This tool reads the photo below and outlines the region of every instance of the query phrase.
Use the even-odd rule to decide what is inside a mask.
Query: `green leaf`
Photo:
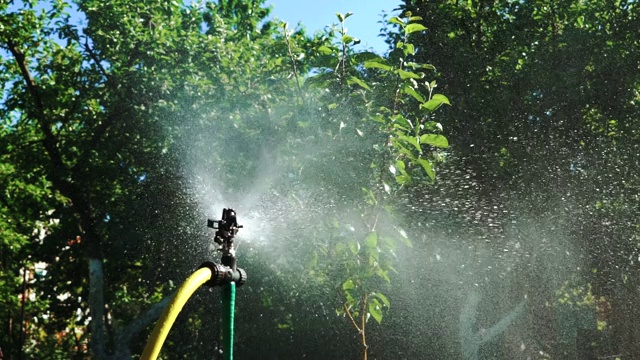
[[[360,249],[360,244],[358,242],[354,242],[350,244],[349,247],[350,250],[354,255],[358,253]]]
[[[403,185],[411,182],[411,176],[406,172],[405,167],[406,167],[405,162],[401,160],[397,160],[394,169],[395,169],[401,174],[398,174],[395,178],[397,183],[401,185]]]
[[[405,84],[404,88],[403,86],[403,91],[408,94],[412,96],[418,101],[422,104],[425,100],[424,96],[423,96],[416,91],[413,87],[408,84]]]
[[[445,95],[441,94],[434,94],[431,99],[436,99],[440,101],[445,104],[450,105],[451,105],[448,98]]]
[[[424,123],[423,124],[423,130],[428,131],[443,131],[443,129],[442,124],[434,121],[428,121]]]
[[[374,193],[370,189],[366,188],[362,188],[362,189],[365,194],[366,199],[367,197],[367,202],[371,205],[377,204],[377,200]]]
[[[415,53],[415,48],[413,44],[407,43],[404,46],[404,52],[405,56],[410,55],[414,55]]]
[[[390,302],[386,296],[381,293],[376,293],[373,295],[380,299],[387,308],[390,308]]]
[[[435,172],[432,164],[429,160],[425,159],[418,159],[418,163],[422,166],[426,173],[433,182],[435,179]]]
[[[427,28],[421,24],[417,23],[413,23],[408,25],[405,27],[405,32],[406,34],[410,34],[415,32],[427,30]]]
[[[420,109],[421,108],[428,110],[429,112],[433,112],[435,110],[443,104],[451,105],[447,97],[441,94],[434,94],[431,99],[427,102],[423,104],[420,105]]]
[[[399,138],[400,139],[414,146],[417,150],[421,152],[422,150],[417,138],[415,137],[403,135],[400,135]]]
[[[365,243],[367,247],[372,249],[377,247],[378,238],[377,234],[378,233],[374,231],[370,233],[369,233],[365,239]]]
[[[378,68],[387,71],[389,71],[393,68],[389,65],[385,64],[382,62],[376,60],[373,60],[369,61],[365,61],[363,65],[366,68]]]
[[[345,16],[344,15],[340,13],[336,13],[336,15],[338,19],[341,23],[344,22],[345,18]]]
[[[347,83],[350,85],[356,84],[363,88],[367,90],[371,90],[371,88],[362,80],[354,76],[353,76],[348,79]]]
[[[445,136],[438,134],[425,134],[420,137],[420,143],[423,144],[428,144],[437,147],[442,148],[446,148],[449,146],[447,138]]]
[[[374,319],[379,323],[381,323],[382,319],[382,310],[379,301],[377,301],[377,299],[372,300],[374,301],[369,302],[368,308],[369,312]]]
[[[396,16],[397,17],[394,17],[390,18],[388,22],[391,23],[399,25],[402,27],[406,26],[405,25],[401,18]]]
[[[345,297],[349,306],[349,308],[354,308],[357,303],[357,301],[351,294],[348,290],[345,290]],[[356,317],[356,312],[354,312],[353,316]],[[354,285],[355,287],[355,284]]]
[[[441,107],[442,102],[437,100],[432,99],[420,105],[421,110],[422,109],[425,109],[430,112],[432,112],[436,110],[440,105]]]
[[[411,68],[414,69],[422,69],[435,70],[435,68],[433,65],[429,64],[424,64],[413,62],[408,62],[407,61],[406,66]]]
[[[422,17],[420,16],[411,16],[409,19],[410,22],[417,21],[421,21],[422,19]]]
[[[333,50],[327,46],[323,45],[319,47],[318,47],[317,51],[325,55],[331,55],[333,52]]]
[[[378,262],[379,257],[379,253],[376,248],[372,248],[374,249],[368,249],[371,250],[367,253],[369,253],[369,265],[371,266],[375,266],[375,263]]]
[[[349,35],[343,35],[342,40],[343,43],[348,44],[349,44],[355,41],[356,39],[353,37]]]
[[[413,72],[406,71],[401,69],[397,69],[399,70],[396,70],[397,74],[403,79],[407,79],[409,78],[416,79],[420,79],[423,77]]]
[[[347,279],[342,285],[343,290],[348,290],[355,289],[356,287],[354,281],[351,279]]]
[[[377,54],[373,52],[367,51],[363,51],[357,53],[352,56],[352,59],[358,63],[362,63],[366,61],[375,61],[384,63],[386,60]]]
[[[372,116],[371,115],[371,120],[378,123],[385,124],[386,122],[386,121],[385,117],[381,114],[380,115],[379,113]]]
[[[385,280],[388,283],[392,282],[391,281],[390,277],[388,275],[388,271],[383,269],[380,267],[376,267],[375,273],[381,278]]]
[[[400,185],[404,185],[410,183],[411,179],[411,177],[407,175],[399,175],[395,177],[396,182]]]
[[[399,127],[405,130],[413,128],[413,124],[408,120],[401,114],[398,114],[391,117],[392,122]]]

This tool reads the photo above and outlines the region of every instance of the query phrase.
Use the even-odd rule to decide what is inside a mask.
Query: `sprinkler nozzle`
[[[222,245],[227,245],[228,246],[232,244],[234,236],[235,236],[240,228],[243,228],[243,226],[238,224],[237,221],[236,213],[233,209],[224,207],[221,220],[216,220],[208,219],[207,226],[217,230],[215,234],[214,240],[217,244]]]

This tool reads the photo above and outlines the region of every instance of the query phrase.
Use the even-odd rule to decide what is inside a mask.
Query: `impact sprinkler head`
[[[237,267],[233,238],[243,226],[237,224],[236,212],[232,209],[224,207],[221,220],[214,220],[208,219],[207,226],[216,230],[214,240],[221,247],[217,250],[222,253],[220,265],[210,261],[201,264],[200,268],[206,267],[210,269],[212,273],[212,278],[206,284],[212,287],[227,284],[232,282],[240,286],[246,282],[247,276],[246,272],[242,269]]]
[[[238,225],[237,221],[236,212],[230,208],[224,208],[223,211],[221,220],[214,220],[208,219],[208,227],[216,229],[214,241],[222,247],[218,250],[222,252],[222,264],[230,267],[235,271],[236,267],[235,252],[233,240],[239,229],[244,227],[242,225]]]
[[[221,220],[216,220],[208,219],[208,227],[212,228],[217,230],[215,234],[214,240],[217,244],[225,246],[226,245],[232,245],[234,236],[236,235],[239,229],[244,227],[242,225],[238,225],[237,220],[236,213],[233,209],[224,207]]]

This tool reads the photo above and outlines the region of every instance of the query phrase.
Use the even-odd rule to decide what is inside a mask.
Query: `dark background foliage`
[[[249,359],[358,358],[567,359],[640,358],[638,318],[638,220],[640,12],[635,1],[613,0],[581,1],[401,1],[397,17],[385,17],[382,32],[390,48],[385,55],[356,50],[357,35],[346,32],[351,14],[338,14],[335,27],[314,35],[267,20],[269,12],[263,1],[220,1],[201,4],[157,1],[79,0],[0,3],[0,301],[0,347],[5,359],[120,359],[138,357],[152,328],[135,320],[158,313],[160,303],[203,261],[218,260],[205,219],[217,216],[222,207],[235,206],[245,227],[240,233],[239,261],[249,274],[249,282],[238,290],[236,357]],[[206,358],[219,353],[218,289],[199,291],[180,316],[163,349],[163,359]]]

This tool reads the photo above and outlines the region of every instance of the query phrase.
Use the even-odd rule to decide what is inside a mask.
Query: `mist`
[[[391,281],[378,283],[391,302],[382,323],[369,325],[370,358],[448,358],[472,359],[491,358],[528,359],[545,357],[546,351],[538,339],[541,332],[553,337],[566,330],[562,324],[547,322],[559,311],[557,290],[567,283],[583,285],[584,258],[570,232],[572,217],[570,199],[547,204],[547,210],[532,212],[527,194],[512,193],[488,200],[480,194],[484,189],[472,172],[446,161],[439,166],[437,182],[430,184],[412,184],[385,198],[394,208],[393,213],[381,211],[376,225],[379,232],[410,239],[411,246],[400,245],[395,253],[397,273],[390,275]],[[324,358],[357,351],[357,337],[344,315],[339,315],[341,280],[313,281],[309,265],[321,246],[334,246],[335,236],[361,240],[369,233],[363,221],[361,188],[370,182],[366,160],[358,162],[358,157],[372,148],[371,140],[360,138],[352,129],[341,129],[332,142],[310,133],[279,133],[275,137],[261,136],[258,144],[252,140],[247,152],[241,153],[245,139],[231,131],[195,131],[182,146],[183,183],[186,191],[197,203],[197,224],[203,231],[195,252],[200,260],[219,261],[212,230],[206,228],[206,218],[218,219],[223,208],[235,208],[241,228],[236,239],[239,266],[247,269],[249,280],[239,291],[237,320],[240,330],[236,352],[247,358]],[[229,168],[235,158],[255,157],[254,167],[244,172]],[[285,138],[306,138],[306,144],[298,146],[292,162]],[[574,311],[595,321],[595,308],[585,306]],[[214,134],[206,146],[192,146],[206,141],[193,141],[204,133]],[[275,323],[280,329],[266,336],[259,328]],[[199,304],[215,301],[211,293],[199,298]],[[340,268],[340,264],[326,257],[330,267]],[[578,350],[568,342],[566,355]],[[275,350],[271,340],[283,344]],[[453,145],[449,158],[456,158]]]

